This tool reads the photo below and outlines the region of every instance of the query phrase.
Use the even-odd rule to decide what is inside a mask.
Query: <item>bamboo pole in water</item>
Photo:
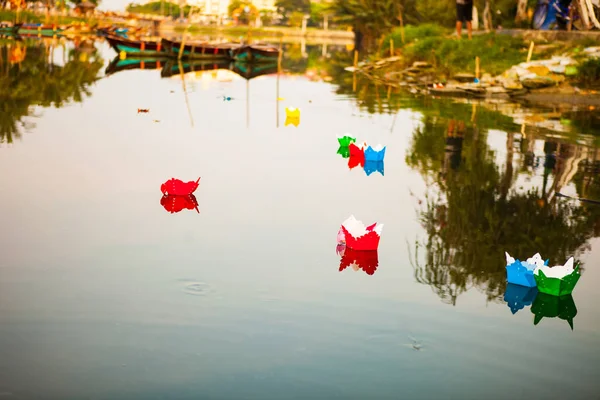
[[[358,50],[355,49],[354,52],[354,61],[353,66],[354,64],[353,79],[353,92],[356,92],[357,81],[356,76],[356,72],[358,61]]]
[[[194,128],[194,124],[192,115],[190,107],[185,83],[184,74],[184,69],[180,59],[178,62],[178,69],[179,69],[182,81],[182,85],[184,92],[185,99],[188,112],[192,128],[193,126]]]
[[[279,108],[280,90],[279,92],[280,86],[280,78],[282,62],[282,44],[283,34],[280,38],[279,48],[277,73],[276,90],[276,97],[277,95],[276,104],[276,126],[278,129],[279,125]]]
[[[249,80],[246,80],[246,126],[248,129],[249,125]]]
[[[192,6],[188,15],[189,22],[184,31],[182,36],[182,40],[181,45],[179,51],[178,58],[180,61],[182,57],[185,44],[185,40],[190,27],[191,27],[191,16],[195,6]]]

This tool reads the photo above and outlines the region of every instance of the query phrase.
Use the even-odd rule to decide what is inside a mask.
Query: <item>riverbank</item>
[[[387,36],[377,53],[369,55],[359,64],[346,69],[365,75],[376,83],[396,87],[404,87],[412,92],[442,96],[503,99],[514,101],[525,100],[547,105],[553,96],[560,103],[599,105],[600,98],[595,90],[600,83],[600,47],[589,46],[598,43],[592,39],[561,41],[539,41],[535,43],[524,39],[521,35],[508,35],[492,33],[474,35],[472,40],[459,39],[448,30],[437,26],[422,25],[418,27],[407,27],[403,34],[398,29]]]
[[[312,28],[308,28],[303,31],[302,29],[289,27],[270,27],[250,28],[246,26],[215,26],[193,25],[189,27],[188,32],[194,34],[211,34],[237,36],[247,36],[249,31],[252,36],[273,37],[291,37],[302,38],[339,40],[353,43],[354,35],[353,31],[337,30],[327,30]],[[161,25],[160,31],[181,33],[187,29],[187,25],[164,21]]]

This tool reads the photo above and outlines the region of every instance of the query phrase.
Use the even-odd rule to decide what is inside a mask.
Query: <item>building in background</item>
[[[229,19],[228,9],[231,0],[191,0],[188,4],[197,6],[202,9],[201,16],[201,20],[208,23],[212,22],[221,23]],[[276,11],[275,0],[249,0],[259,11]]]

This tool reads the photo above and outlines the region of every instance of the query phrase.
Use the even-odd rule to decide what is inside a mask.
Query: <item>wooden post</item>
[[[192,6],[188,14],[188,18],[190,22],[188,24],[186,28],[183,33],[182,38],[181,46],[180,47],[178,56],[178,60],[181,60],[183,55],[183,50],[185,46],[185,39],[188,31],[191,26],[191,17],[193,13],[194,7],[195,6]],[[183,8],[180,9],[183,10]]]
[[[400,23],[401,33],[401,39],[403,44],[405,44],[405,39],[404,30],[403,19],[402,12],[399,12],[399,14],[398,19]]]
[[[354,62],[353,64],[355,69],[357,68],[358,60],[358,50],[355,49],[354,52]]]
[[[527,62],[530,62],[533,52],[534,47],[534,43],[535,42],[531,41],[529,50],[527,58]]]
[[[394,55],[394,44],[393,39],[390,39],[390,57],[393,57]]]
[[[184,70],[181,60],[178,60],[178,67],[180,74],[182,82],[182,85],[184,93],[186,105],[187,108],[190,121],[192,128],[194,125],[193,118],[189,104],[189,102],[185,83]]]
[[[276,97],[277,95],[276,102],[276,126],[278,129],[279,125],[279,113],[280,91],[279,92],[280,85],[280,78],[282,62],[282,45],[283,33],[280,37],[279,49],[278,62],[277,78],[276,83]]]
[[[475,70],[476,79],[479,79],[480,73],[480,58],[477,56],[475,60],[476,65]]]
[[[567,26],[567,30],[569,33],[572,29],[572,23],[574,12],[574,7],[569,7],[569,21]]]

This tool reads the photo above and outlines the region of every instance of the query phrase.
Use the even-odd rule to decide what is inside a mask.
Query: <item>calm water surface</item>
[[[476,104],[425,99],[358,82],[354,93],[352,75],[341,71],[351,60],[342,50],[323,57],[322,48],[289,48],[283,65],[291,74],[261,76],[248,81],[226,70],[161,77],[161,67],[104,72],[115,54],[105,43],[96,43],[97,50],[31,42],[24,60],[10,65],[6,41],[2,48],[0,96],[1,121],[0,176],[0,398],[14,399],[430,399],[599,398],[597,368],[600,363],[600,206],[557,197],[555,193],[600,200],[598,115],[584,110],[533,110],[524,106]],[[504,251],[523,259],[538,251],[556,265],[573,255],[585,268],[571,298],[548,298],[534,294],[513,315],[510,306],[520,294],[505,284]],[[375,273],[349,267],[340,272],[340,258],[334,250],[339,224],[352,214],[366,223],[384,223]],[[383,174],[348,168],[348,160],[339,155],[336,136],[348,132],[369,143],[387,145]],[[201,176],[197,208],[170,214],[161,204],[160,184],[172,177],[193,181]],[[285,107],[301,108],[300,125],[286,121]]]

